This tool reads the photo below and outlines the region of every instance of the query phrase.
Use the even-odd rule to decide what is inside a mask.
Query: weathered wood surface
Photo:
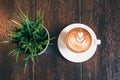
[[[19,13],[19,11],[17,7],[17,2],[21,8],[29,14],[31,21],[33,21],[35,14],[37,10],[40,10],[44,12],[44,20],[45,26],[48,30],[50,33],[51,37],[55,36],[57,38],[53,41],[54,45],[50,45],[47,50],[47,53],[45,53],[37,57],[36,61],[38,62],[34,65],[30,62],[28,66],[28,68],[25,74],[24,75],[23,69],[24,71],[24,62],[21,60],[26,56],[21,56],[17,63],[15,60],[15,57],[8,56],[8,52],[12,49],[13,49],[14,45],[2,44],[0,46],[0,80],[120,80],[120,0],[0,0],[0,40],[4,40],[8,39],[7,34],[7,32],[2,28],[10,28],[8,21],[10,19],[15,19],[15,18],[12,13]],[[63,58],[58,50],[57,45],[57,39],[60,32],[63,28],[72,23],[81,23],[85,24],[89,26],[94,30],[96,34],[98,39],[101,39],[102,43],[100,46],[99,45],[95,54],[92,58],[85,62],[76,64],[68,61]]]

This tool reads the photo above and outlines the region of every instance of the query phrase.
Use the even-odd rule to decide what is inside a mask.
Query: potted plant
[[[16,18],[18,18],[18,21],[11,20],[10,22],[13,29],[12,30],[8,30],[12,33],[8,35],[12,38],[10,40],[6,41],[0,41],[0,43],[7,43],[16,44],[15,50],[14,48],[9,54],[12,55],[16,56],[16,60],[18,59],[19,55],[25,54],[26,56],[25,60],[24,58],[25,64],[25,69],[24,69],[25,71],[29,60],[31,59],[34,64],[35,62],[35,56],[37,56],[45,52],[49,44],[50,40],[51,40],[54,38],[50,38],[48,30],[44,27],[43,16],[40,11],[38,11],[34,20],[34,22],[32,22],[30,21],[28,16],[20,9],[20,16]]]

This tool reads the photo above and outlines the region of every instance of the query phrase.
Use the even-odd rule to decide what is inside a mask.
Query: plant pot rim
[[[50,40],[49,42],[50,37],[49,33],[46,27],[43,27],[47,33],[48,35],[48,42],[44,49],[42,51],[37,54],[38,55],[40,55],[46,51],[49,45]]]
[[[50,41],[48,40],[48,43],[47,44],[43,50],[36,55],[40,55],[46,51],[48,47]],[[44,25],[43,27],[47,33],[48,35],[48,39],[51,39],[50,38],[50,35],[46,27]],[[30,22],[33,23],[35,22]]]

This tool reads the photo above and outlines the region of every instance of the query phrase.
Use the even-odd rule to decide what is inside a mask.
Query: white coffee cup
[[[75,24],[71,24],[64,28],[61,32],[58,39],[58,46],[59,50],[63,57],[72,62],[77,62],[75,63],[83,62],[91,58],[94,54],[96,50],[98,45],[101,44],[101,40],[97,39],[97,38],[94,32],[89,26],[83,24],[77,23],[73,23]],[[72,50],[72,46],[71,45],[71,49],[68,43],[66,42],[66,38],[69,39],[68,37],[67,37],[70,32],[75,29],[77,28],[78,29],[82,29],[86,31],[86,33],[87,31],[89,35],[90,34],[91,41],[90,45],[86,50],[79,52],[79,49],[78,51],[74,51],[77,49],[73,48],[75,50]],[[75,40],[74,38],[74,34],[73,37],[73,42],[72,40],[73,44]],[[81,36],[82,34],[79,35],[78,33],[78,36]],[[75,31],[72,33],[77,33]],[[84,48],[84,45],[83,46]]]

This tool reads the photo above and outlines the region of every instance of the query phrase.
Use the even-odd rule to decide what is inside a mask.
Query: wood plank
[[[16,63],[15,58],[15,57],[8,56],[8,52],[16,46],[5,44],[4,45],[0,45],[0,80],[32,80],[34,79],[32,75],[33,75],[32,70],[32,65],[33,64],[29,63],[28,68],[25,74],[24,73],[24,62],[23,60],[25,56],[21,56],[19,60]],[[19,13],[19,11],[17,5],[17,3],[22,10],[23,8],[23,11],[28,12],[28,13],[32,22],[33,18],[34,20],[35,12],[35,0],[0,0],[0,16],[1,14],[0,21],[0,28],[1,32],[0,36],[0,40],[5,40],[9,38],[5,35],[7,35],[7,32],[2,29],[5,27],[10,28],[9,24],[8,23],[8,19],[15,19],[15,16],[13,16],[13,13]]]
[[[79,8],[80,4],[79,6],[80,1],[78,0],[37,0],[36,4],[36,8],[37,10],[42,9],[40,10],[44,11],[44,20],[45,26],[49,31],[51,35],[56,37],[57,38],[53,41],[54,45],[48,47],[50,48],[47,49],[47,53],[45,53],[39,56],[37,60],[38,61],[36,65],[36,80],[81,80],[81,64],[76,64],[68,61],[63,58],[60,54],[57,47],[57,39],[60,32],[64,27],[72,23],[76,22],[80,22],[80,16],[79,12],[81,12]]]
[[[11,58],[8,56],[8,52],[9,52],[12,46],[4,44],[0,44],[0,80],[6,80],[10,79],[11,80],[12,66],[14,65],[11,64],[12,62]],[[9,9],[7,5],[9,5],[8,1],[6,0],[0,0],[0,16],[1,14],[0,19],[0,40],[5,40],[9,38],[7,36],[8,32],[3,28],[7,27],[5,28],[9,28],[7,20],[8,20],[9,16]]]
[[[89,26],[94,30],[97,35],[97,37],[101,39],[102,43],[97,49],[97,50],[94,56],[89,60],[84,63],[83,64],[83,80],[120,80],[120,48],[119,50],[120,44],[120,14],[120,1],[118,0],[104,0],[106,1],[98,0],[85,0],[83,1],[82,2],[82,23],[83,23]]]

